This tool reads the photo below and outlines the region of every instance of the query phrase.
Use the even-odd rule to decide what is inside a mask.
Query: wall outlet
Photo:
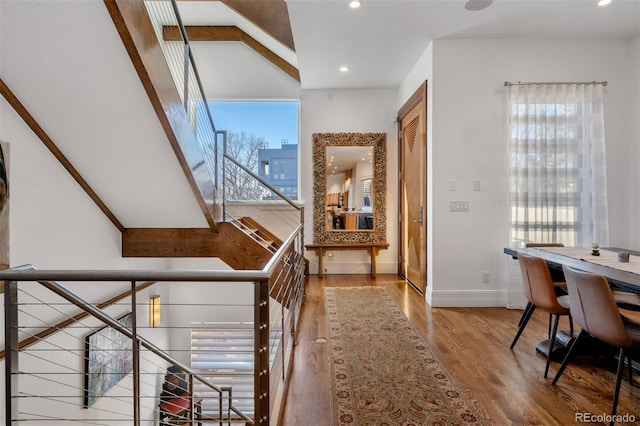
[[[482,283],[488,284],[489,282],[490,284],[490,272],[488,271],[483,271],[482,274]]]

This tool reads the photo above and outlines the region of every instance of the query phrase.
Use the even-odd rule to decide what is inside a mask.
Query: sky
[[[270,148],[280,148],[283,139],[288,139],[288,144],[298,144],[298,114],[299,103],[288,101],[271,101],[267,102],[259,101],[253,102],[235,101],[215,102],[210,100],[209,105],[215,126],[217,130],[225,130],[231,132],[239,132],[243,131],[264,138],[268,143]]]

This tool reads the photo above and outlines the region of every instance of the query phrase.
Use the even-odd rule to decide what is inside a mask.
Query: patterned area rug
[[[329,323],[331,380],[332,384],[332,405],[334,425],[400,425],[404,426],[486,424],[476,413],[471,402],[463,396],[441,364],[437,361],[413,326],[383,287],[352,287],[348,288],[325,288],[326,313]]]

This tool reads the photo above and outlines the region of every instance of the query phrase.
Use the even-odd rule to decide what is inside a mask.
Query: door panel
[[[425,211],[426,187],[426,159],[425,110],[424,102],[419,102],[403,116],[399,117],[401,136],[401,150],[400,161],[401,179],[400,183],[401,209],[401,262],[400,271],[402,276],[408,280],[420,291],[424,293],[426,289],[426,219],[424,215]]]

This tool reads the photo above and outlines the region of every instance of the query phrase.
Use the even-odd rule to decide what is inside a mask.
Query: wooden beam
[[[241,42],[269,61],[297,81],[300,82],[299,70],[252,37],[236,26],[185,26],[188,38],[190,42],[206,41],[232,41]],[[163,26],[163,39],[166,41],[183,41],[178,26]]]
[[[291,28],[287,4],[285,0],[222,0],[222,3],[234,10],[275,38],[293,51],[295,51],[294,41]]]
[[[121,231],[125,228],[118,219],[97,194],[70,161],[62,152],[55,143],[4,82],[0,78],[0,92],[5,99],[33,132],[66,170],[117,229]]]
[[[218,224],[218,233],[206,228],[134,228],[126,229],[122,235],[122,257],[217,257],[234,269],[261,270],[271,257],[271,253],[264,247],[237,228],[231,224],[222,222]]]

